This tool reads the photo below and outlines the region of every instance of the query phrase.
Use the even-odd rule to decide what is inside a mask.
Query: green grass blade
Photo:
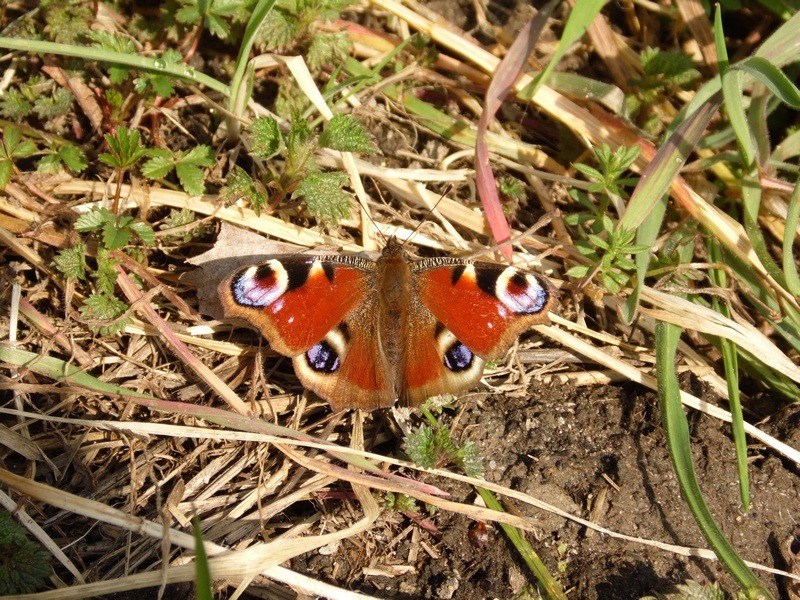
[[[546,597],[556,600],[566,600],[567,598],[560,585],[550,573],[522,533],[518,528],[500,522],[500,526],[509,540],[518,552],[528,567],[543,587]],[[502,504],[497,500],[493,493],[482,488],[476,488],[481,497],[488,508],[499,511],[504,511]]]
[[[605,0],[576,0],[566,22],[556,50],[554,54],[543,71],[533,79],[532,83],[526,87],[522,94],[528,97],[533,97],[537,89],[547,81],[550,74],[571,46],[585,34],[589,26],[606,2]]]
[[[171,64],[156,57],[147,57],[136,54],[127,54],[91,46],[81,46],[33,40],[0,37],[0,48],[43,54],[47,53],[65,56],[70,56],[92,61],[125,65],[144,71],[166,75],[207,87],[227,96],[231,93],[229,87],[221,82],[184,64]]]
[[[783,252],[783,272],[787,289],[795,296],[800,296],[800,278],[798,275],[793,248],[797,230],[798,223],[800,220],[800,183],[796,183],[791,197],[789,201],[784,227]]]
[[[708,542],[722,563],[741,586],[750,593],[760,593],[764,599],[772,597],[740,557],[714,521],[702,495],[695,473],[691,453],[691,443],[687,419],[682,407],[674,362],[675,355],[681,331],[679,327],[660,321],[656,327],[656,357],[658,388],[663,421],[672,460],[683,496]]]
[[[198,600],[213,600],[212,581],[209,566],[208,557],[205,551],[201,526],[199,517],[195,514],[192,519],[193,531],[195,542],[195,581]]]
[[[720,343],[729,399],[732,429],[736,452],[740,489],[740,494],[743,511],[748,512],[750,503],[749,482],[749,476],[747,464],[747,447],[739,388],[739,372],[736,345],[728,339],[719,339]],[[709,274],[712,282],[718,287],[724,290],[727,286],[727,279],[726,272],[722,269],[710,269]],[[722,263],[722,252],[717,241],[709,237],[708,244],[709,260],[714,263]],[[715,310],[728,318],[732,317],[729,305],[720,301],[718,296],[712,296],[712,305]]]
[[[77,366],[68,363],[61,359],[4,346],[0,346],[0,361],[29,369],[35,372],[46,376],[56,381],[61,381],[86,388],[101,393],[159,401],[156,397],[102,381],[87,373]]]
[[[230,91],[228,98],[228,110],[236,117],[241,116],[247,103],[252,83],[252,69],[248,70],[249,56],[255,41],[259,29],[274,5],[276,0],[259,0],[252,12],[245,30],[237,58],[235,71],[231,80]],[[228,119],[229,131],[234,138],[238,137],[239,125],[238,118],[232,117]]]

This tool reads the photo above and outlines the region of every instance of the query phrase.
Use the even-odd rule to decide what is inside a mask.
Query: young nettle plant
[[[234,169],[229,176],[227,185],[220,194],[228,200],[248,199],[257,215],[267,206],[276,207],[286,198],[301,199],[312,216],[324,224],[332,224],[349,215],[351,195],[343,189],[349,179],[345,172],[323,172],[316,163],[314,156],[317,150],[322,147],[340,151],[368,154],[375,152],[376,148],[368,133],[356,118],[350,115],[337,115],[332,118],[318,137],[303,119],[295,119],[284,139],[278,124],[272,117],[260,117],[247,129],[252,155],[269,162],[261,180],[254,180],[240,168]],[[276,160],[277,155],[283,155],[283,162]]]
[[[11,515],[6,511],[0,511],[0,558],[0,596],[6,596],[31,593],[35,592],[43,588],[52,570],[48,562],[49,553],[44,550],[40,545],[28,539],[25,529],[14,521]]]
[[[644,76],[640,79],[631,82],[637,93],[625,97],[625,113],[630,119],[638,118],[643,129],[655,135],[664,128],[663,115],[651,113],[650,107],[662,101],[670,101],[677,91],[688,88],[694,82],[700,79],[701,73],[695,68],[697,64],[690,55],[679,51],[663,51],[657,48],[645,48],[641,54],[641,63]]]
[[[590,181],[588,192],[599,196],[599,202],[594,203],[585,191],[574,189],[570,190],[570,196],[587,210],[565,216],[564,222],[578,229],[578,238],[575,243],[579,252],[591,261],[592,265],[578,265],[571,268],[566,275],[578,278],[591,278],[598,274],[601,282],[611,293],[617,293],[629,283],[636,270],[635,262],[631,259],[631,255],[646,250],[646,246],[634,245],[635,231],[619,230],[616,225],[617,220],[608,215],[612,204],[619,213],[628,197],[626,189],[634,186],[637,179],[622,177],[639,155],[639,147],[630,148],[620,147],[612,152],[607,144],[594,150],[598,163],[598,168],[579,163],[575,164],[575,169],[585,174]]]
[[[470,477],[480,476],[483,472],[483,462],[478,449],[474,443],[468,440],[460,445],[453,441],[450,430],[437,419],[430,410],[422,406],[421,411],[430,424],[424,424],[414,429],[406,438],[404,442],[404,450],[411,460],[419,466],[430,469],[443,467],[449,465],[454,465]]]

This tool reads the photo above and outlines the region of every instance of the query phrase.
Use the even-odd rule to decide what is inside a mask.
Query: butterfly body
[[[220,284],[219,292],[227,316],[244,318],[257,327],[277,352],[292,357],[296,373],[305,387],[328,400],[335,409],[352,408],[372,409],[392,404],[396,398],[404,405],[418,405],[430,396],[462,391],[475,386],[482,374],[485,361],[501,357],[519,333],[531,326],[548,322],[547,312],[557,305],[555,289],[544,278],[515,268],[486,262],[472,263],[454,258],[435,258],[409,262],[400,243],[391,237],[377,262],[352,255],[309,256],[305,255],[282,255],[262,264],[241,269]]]

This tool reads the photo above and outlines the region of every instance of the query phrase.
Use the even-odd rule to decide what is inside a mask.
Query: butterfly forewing
[[[416,278],[420,300],[443,325],[464,345],[485,360],[491,360],[502,355],[517,335],[532,325],[548,322],[547,312],[555,307],[557,301],[555,289],[545,279],[526,271],[493,263],[481,262],[468,264],[452,259],[432,259],[415,264],[412,269],[419,274]]]
[[[258,328],[267,338],[274,350],[288,356],[296,356],[308,350],[321,340],[349,314],[364,298],[374,276],[374,270],[365,267],[361,258],[346,256],[328,256],[316,257],[292,255],[240,270],[220,284],[219,292],[227,316],[244,318]]]

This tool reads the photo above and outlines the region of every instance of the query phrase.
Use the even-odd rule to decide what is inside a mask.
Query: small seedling
[[[47,561],[49,555],[36,543],[28,539],[24,528],[17,524],[8,512],[0,510],[0,596],[6,596],[33,593],[43,588],[47,577],[51,574],[51,568]]]
[[[568,224],[579,228],[580,235],[575,244],[579,252],[591,261],[593,265],[578,265],[571,268],[567,275],[578,278],[593,277],[597,272],[603,285],[612,293],[617,293],[630,282],[636,266],[630,255],[647,250],[648,246],[634,245],[635,231],[618,230],[615,219],[608,215],[611,204],[619,205],[628,197],[627,188],[635,185],[636,179],[622,177],[639,155],[639,147],[629,149],[621,147],[614,152],[605,144],[594,152],[598,162],[598,168],[576,163],[575,168],[590,179],[589,192],[600,196],[600,201],[596,204],[589,198],[587,193],[576,189],[570,191],[571,198],[588,210],[566,216],[564,220]]]
[[[310,213],[322,224],[332,224],[349,215],[351,195],[342,188],[350,181],[344,172],[324,172],[317,166],[314,156],[319,147],[324,147],[340,151],[370,153],[375,151],[375,145],[361,123],[351,115],[336,115],[327,125],[318,138],[307,123],[298,117],[294,122],[284,140],[276,120],[269,117],[260,117],[247,130],[252,155],[271,162],[263,182],[254,180],[241,169],[234,169],[229,176],[227,185],[221,193],[227,199],[247,198],[258,215],[266,204],[277,207],[286,196],[302,199]],[[281,154],[285,157],[281,173],[276,166],[279,162],[275,157]],[[266,190],[270,190],[271,196],[267,199]]]
[[[174,169],[184,190],[192,196],[200,195],[205,192],[203,167],[210,167],[215,164],[213,148],[205,145],[200,145],[188,151],[179,151],[173,152],[167,149],[161,148],[150,149],[147,153],[149,158],[142,167],[141,171],[144,176],[151,179],[161,179],[165,177]]]
[[[406,437],[404,444],[405,451],[413,462],[424,468],[438,468],[452,464],[456,466],[469,476],[480,476],[483,472],[483,463],[477,446],[472,442],[468,440],[459,446],[452,439],[450,430],[433,416],[431,412],[423,407],[422,412],[431,424],[418,426]]]
[[[3,139],[0,145],[0,190],[4,190],[10,181],[14,168],[13,160],[27,158],[36,152],[36,146],[32,141],[28,140],[22,141],[22,134],[19,128],[9,124],[3,131]]]

